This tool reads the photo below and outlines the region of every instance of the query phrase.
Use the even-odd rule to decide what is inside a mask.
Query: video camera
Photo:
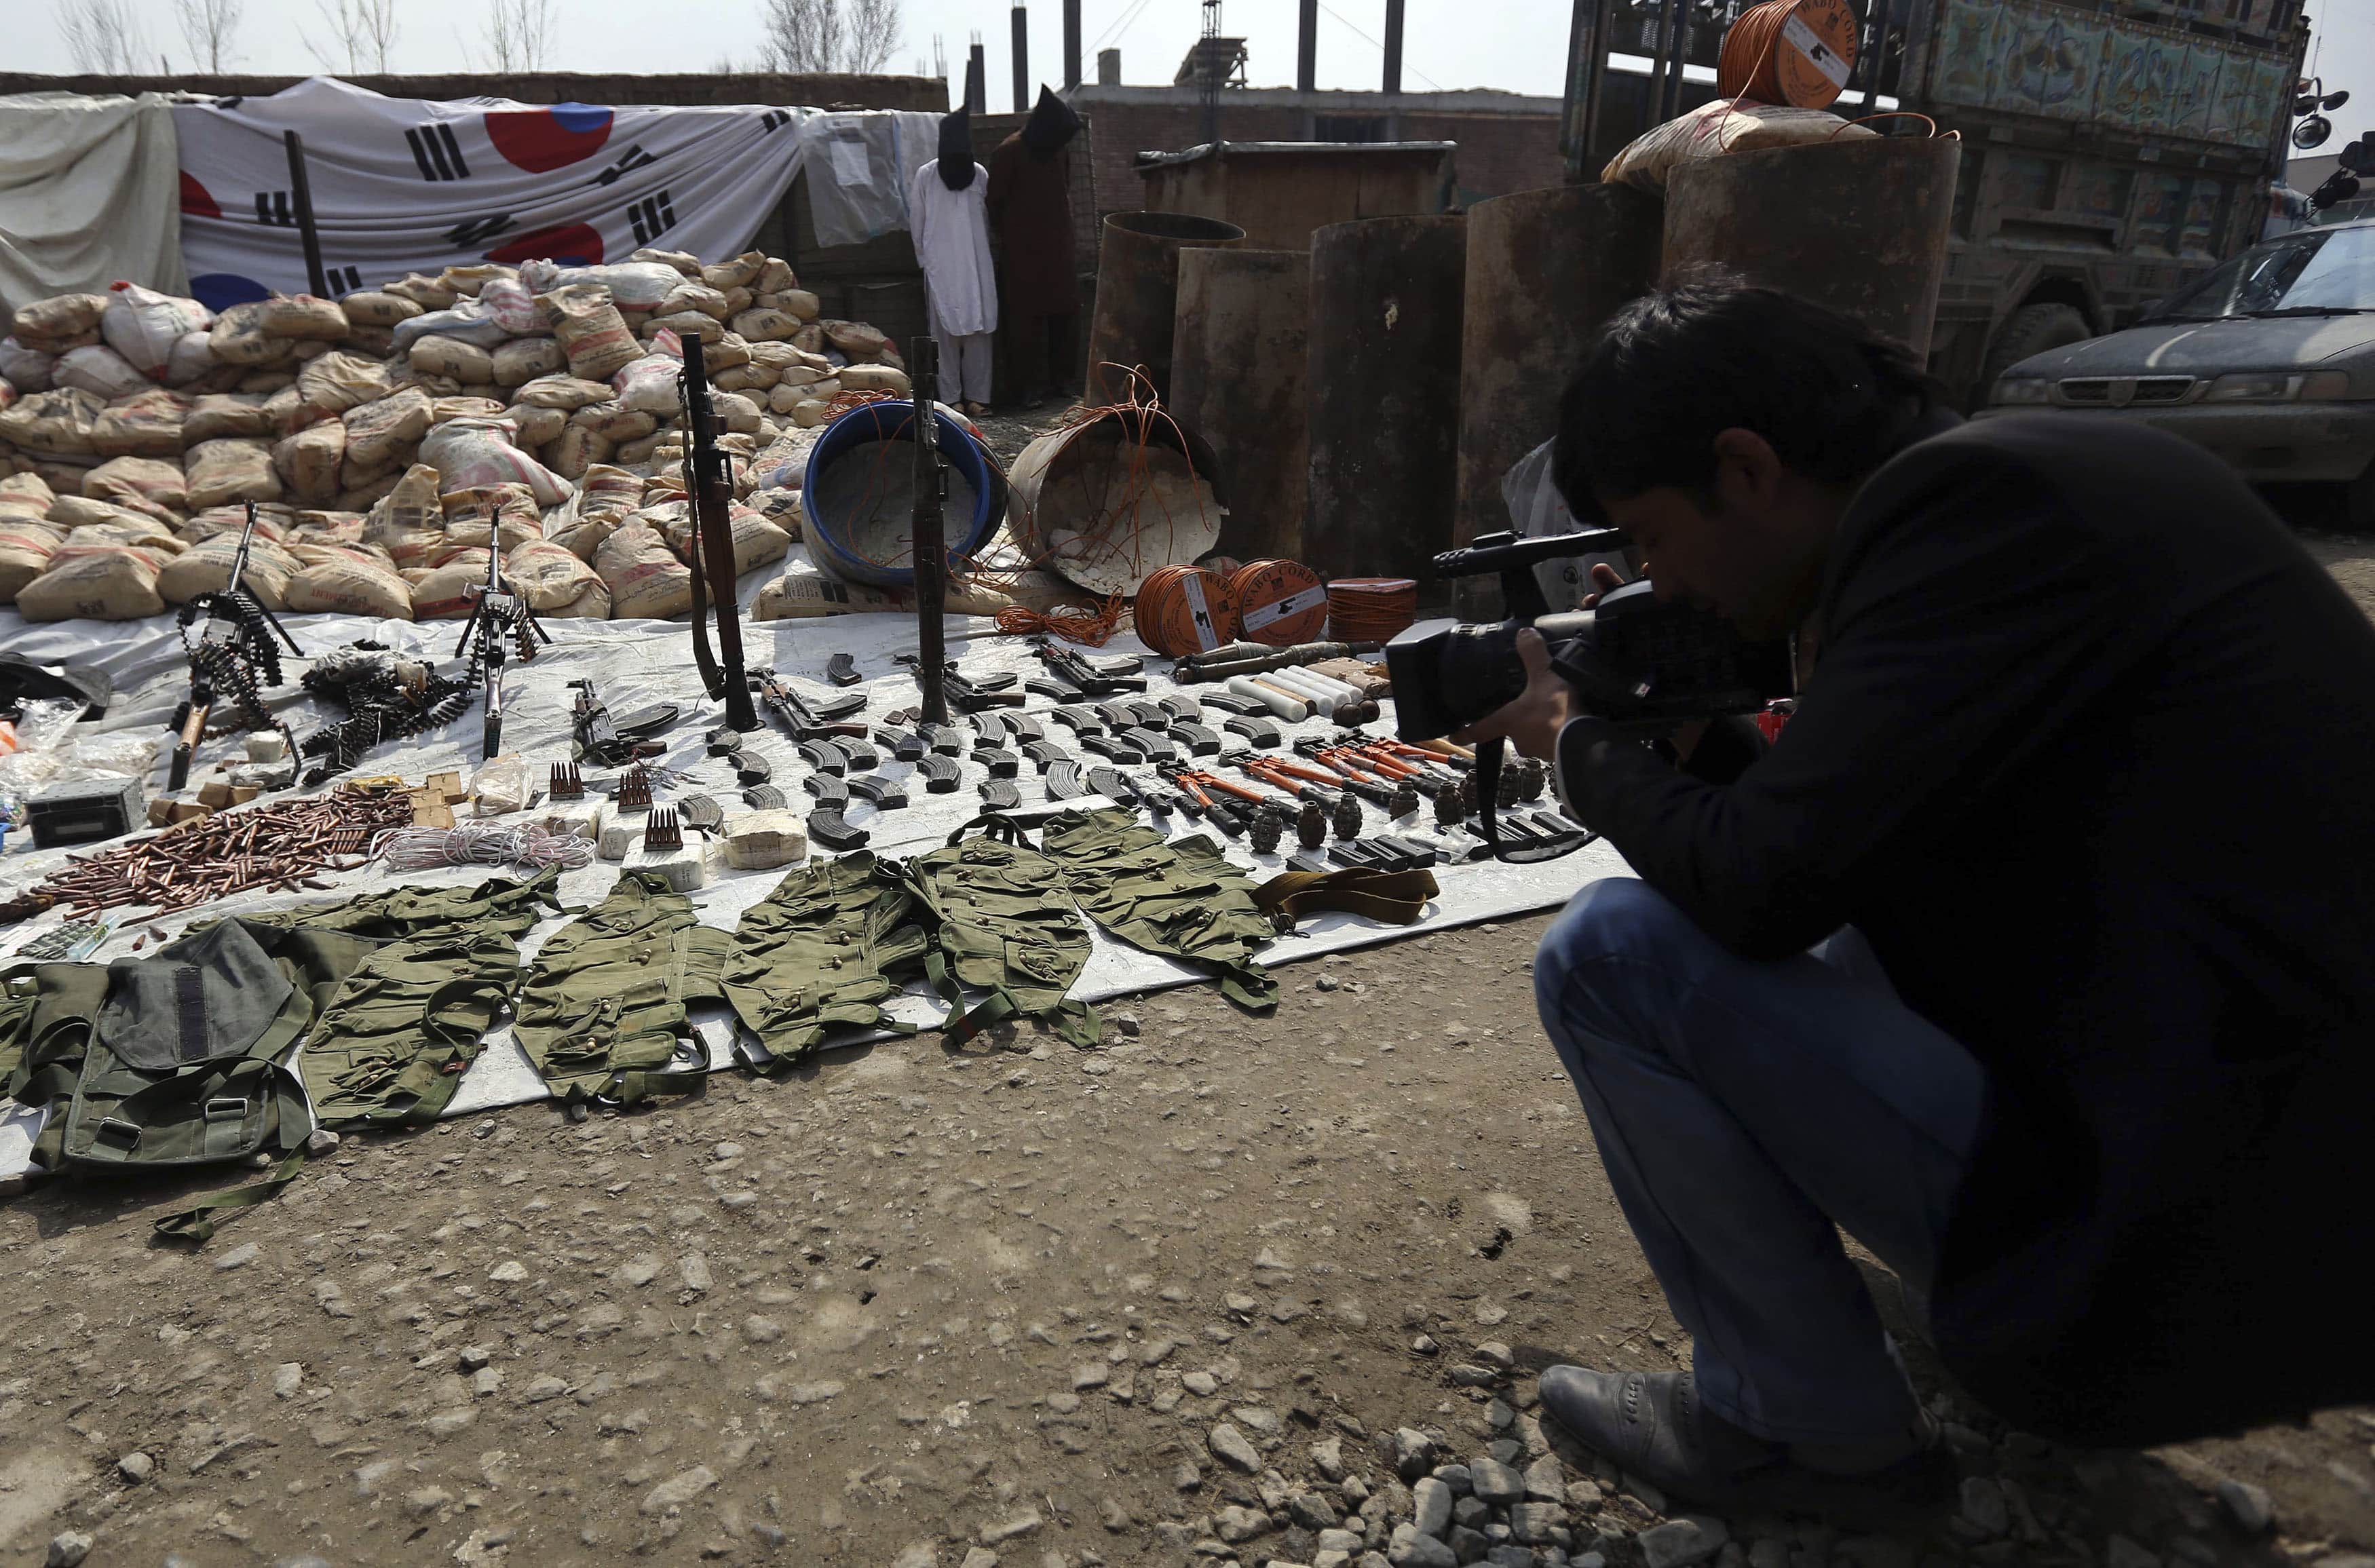
[[[1550,645],[1554,668],[1575,689],[1583,711],[1618,722],[1659,726],[1726,713],[1755,712],[1795,690],[1789,641],[1751,642],[1710,610],[1657,601],[1647,580],[1605,592],[1595,608],[1552,615],[1532,568],[1541,561],[1611,550],[1623,541],[1622,532],[1612,528],[1523,540],[1507,532],[1478,536],[1470,547],[1436,555],[1431,565],[1437,580],[1497,573],[1509,619],[1488,626],[1447,619],[1421,621],[1394,637],[1386,650],[1401,739],[1414,742],[1442,737],[1502,707],[1523,692],[1527,676],[1515,646],[1518,631],[1532,625]]]

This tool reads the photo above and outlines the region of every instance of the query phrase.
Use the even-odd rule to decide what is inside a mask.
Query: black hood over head
[[[938,173],[942,181],[951,191],[963,191],[972,183],[975,173],[969,110],[961,108],[942,117],[939,126]]]
[[[1039,98],[1020,136],[1027,147],[1044,157],[1061,147],[1077,135],[1081,126],[1079,116],[1066,101],[1043,84]]]

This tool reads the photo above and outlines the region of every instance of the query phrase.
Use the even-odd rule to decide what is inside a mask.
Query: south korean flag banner
[[[174,106],[181,172],[183,245],[194,295],[215,310],[277,293],[311,291],[284,132],[299,133],[326,285],[332,298],[451,265],[547,258],[574,266],[620,261],[645,245],[720,260],[747,249],[794,179],[809,110],[762,107],[532,105],[489,98],[444,102],[388,98],[334,78],[313,77],[276,94]]]

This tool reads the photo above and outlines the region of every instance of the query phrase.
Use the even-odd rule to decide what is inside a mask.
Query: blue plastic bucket
[[[811,450],[801,489],[801,510],[811,560],[845,580],[891,587],[912,586],[913,455],[906,451],[916,407],[908,401],[881,401],[856,407],[831,422]],[[964,427],[945,411],[935,410],[939,449],[948,468],[945,537],[951,560],[969,559],[987,546],[1004,516],[1007,490],[1002,473]],[[904,553],[908,565],[884,564]]]

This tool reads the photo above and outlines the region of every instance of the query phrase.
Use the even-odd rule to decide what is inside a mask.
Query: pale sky
[[[1560,92],[1571,0],[1408,0],[1403,85],[1412,90],[1483,87],[1546,96]],[[555,0],[554,13],[564,18],[550,68],[595,71],[703,72],[725,55],[748,58],[757,34],[762,0],[705,0],[691,6],[657,5],[652,0]],[[1128,83],[1167,83],[1201,24],[1199,0],[1084,0],[1084,74],[1093,81],[1098,44],[1120,46]],[[1010,108],[1009,0],[904,0],[905,39],[891,68],[930,72],[934,35],[939,35],[957,77],[975,31],[986,45],[989,105],[996,112]],[[2313,51],[2328,88],[2350,89],[2354,100],[2336,114],[2331,150],[2375,125],[2375,0],[2311,0],[2310,14],[2322,26]],[[485,0],[402,0],[393,69],[423,73],[467,70],[481,54]],[[1324,0],[1320,21],[1318,80],[1322,88],[1374,88],[1379,84],[1384,0]],[[241,68],[291,74],[319,69],[301,35],[323,35],[317,6],[336,0],[244,0]],[[1224,0],[1224,30],[1247,38],[1253,85],[1291,85],[1295,73],[1295,0]],[[70,68],[57,18],[69,0],[1,0],[9,69],[64,72]],[[1031,0],[1031,61],[1034,77],[1056,81],[1061,74],[1060,0]],[[174,28],[172,0],[132,0],[146,19],[148,47],[183,65],[189,57]]]

